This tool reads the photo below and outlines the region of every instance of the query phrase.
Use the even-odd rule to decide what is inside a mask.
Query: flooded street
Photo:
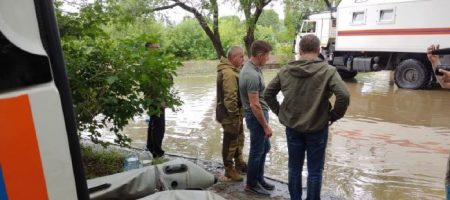
[[[408,90],[398,89],[391,80],[391,71],[384,71],[372,73],[361,73],[353,80],[346,82],[351,94],[351,103],[345,117],[331,126],[327,150],[323,189],[345,199],[372,199],[381,200],[390,199],[394,200],[405,199],[444,199],[444,178],[447,160],[450,152],[450,91],[437,89],[431,90]],[[185,67],[181,68],[175,80],[175,87],[184,103],[179,111],[166,110],[166,133],[162,148],[170,153],[181,154],[221,162],[221,126],[214,119],[216,84],[215,61],[199,63],[187,63]],[[287,159],[287,147],[284,129],[274,114],[270,113],[270,124],[273,130],[272,147],[266,161],[266,175],[286,181],[288,176]],[[133,140],[132,146],[144,148],[146,140],[147,123],[140,117],[124,130]],[[267,85],[278,70],[263,70]],[[248,131],[245,127],[246,141],[243,154],[248,155],[249,141]]]

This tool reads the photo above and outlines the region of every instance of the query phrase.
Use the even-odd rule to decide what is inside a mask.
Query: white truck
[[[431,66],[426,56],[426,48],[432,44],[439,44],[443,47],[450,47],[450,13],[448,9],[450,5],[450,0],[342,0],[336,9],[320,13],[309,15],[308,19],[303,21],[296,36],[295,45],[295,52],[298,59],[298,46],[302,36],[306,34],[316,34],[321,41],[321,55],[337,68],[343,79],[355,77],[358,72],[366,72],[384,70],[395,70],[394,76],[395,82],[399,88],[416,89],[424,88],[435,80]]]

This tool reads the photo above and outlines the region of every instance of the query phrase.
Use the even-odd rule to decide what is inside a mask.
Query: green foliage
[[[217,57],[214,49],[209,39],[201,28],[196,20],[190,18],[186,18],[185,20],[175,26],[167,28],[166,34],[164,40],[162,44],[168,47],[166,51],[175,55],[176,57],[184,59],[213,59]]]
[[[289,36],[293,39],[297,30],[300,26],[299,25],[301,22],[301,13],[295,10],[287,9],[286,7],[285,14],[284,25],[285,25],[287,32],[286,30],[286,34],[289,38]]]
[[[281,26],[278,14],[272,9],[268,9],[264,10],[258,20],[257,25],[267,27],[271,27],[275,30],[279,30],[279,29]]]
[[[94,150],[92,147],[81,145],[81,149],[83,164],[84,171],[85,173],[86,179],[90,179],[94,178],[113,174],[118,173],[123,171],[123,164],[124,156],[115,151],[99,150]]]
[[[153,159],[151,164],[154,165],[162,164],[163,163],[170,161],[169,159],[163,156],[164,157],[153,158],[155,159]]]
[[[242,39],[245,34],[244,24],[240,21],[239,17],[235,16],[224,16],[226,17],[221,17],[219,20],[219,30],[221,37],[222,43],[225,49],[226,52],[231,46],[238,45],[242,46],[244,44],[243,43]]]
[[[68,74],[76,114],[78,129],[89,133],[92,142],[108,145],[100,140],[101,134],[100,130],[113,131],[117,137],[115,143],[126,147],[131,140],[120,132],[133,116],[146,113],[159,113],[159,107],[164,103],[167,107],[174,108],[182,103],[175,92],[170,90],[172,81],[171,77],[175,75],[176,69],[180,64],[173,56],[157,50],[149,50],[143,46],[147,42],[156,42],[161,32],[150,30],[146,33],[141,32],[125,35],[119,31],[130,26],[119,23],[131,19],[128,14],[120,15],[123,10],[116,4],[108,4],[97,0],[93,3],[83,4],[79,12],[75,13],[65,13],[57,6],[57,15]],[[112,23],[118,23],[117,27],[112,27]],[[137,20],[128,23],[141,22]],[[119,16],[127,17],[122,20]]]
[[[276,34],[274,29],[271,27],[258,26],[256,31],[255,33],[255,37],[260,40],[264,40],[270,43],[271,44],[276,44],[277,42]]]

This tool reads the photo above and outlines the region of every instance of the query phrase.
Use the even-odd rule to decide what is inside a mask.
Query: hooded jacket
[[[278,115],[280,123],[299,132],[315,132],[327,127],[329,122],[333,122],[343,117],[349,104],[349,93],[345,84],[337,72],[335,67],[328,65],[328,63],[318,58],[314,59],[305,59],[303,58],[297,61],[291,62],[285,67],[281,69],[274,79],[270,82],[265,91],[264,97],[270,108],[274,113]],[[276,96],[280,90],[285,98],[280,106]],[[333,108],[329,100],[333,93],[336,97]]]
[[[217,67],[217,89],[216,120],[222,124],[226,124],[233,123],[233,121],[237,121],[242,114],[242,107],[239,95],[239,75],[240,69],[233,66],[227,58],[222,57]]]

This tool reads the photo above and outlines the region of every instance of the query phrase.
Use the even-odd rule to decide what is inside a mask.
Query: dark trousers
[[[149,126],[147,132],[147,148],[152,154],[154,158],[157,158],[163,156],[165,152],[162,149],[162,142],[164,137],[165,129],[165,113],[164,109],[161,109],[160,114],[159,116],[155,115],[150,116]]]
[[[288,164],[289,168],[288,177],[289,182],[288,187],[290,194],[291,200],[301,200],[302,192],[302,170],[306,152],[308,174],[307,181],[307,200],[320,200],[322,177],[324,166],[325,154],[328,137],[328,127],[313,133],[303,133],[287,127],[286,132],[288,147],[288,155],[289,153]]]
[[[264,177],[264,169],[266,157],[267,154],[270,150],[271,146],[269,138],[266,138],[263,127],[260,124],[252,112],[245,112],[245,118],[247,127],[250,131],[250,148],[248,161],[247,182],[248,185],[254,187],[259,183],[265,182]],[[268,117],[268,112],[264,110],[264,116],[268,122],[269,118]]]

